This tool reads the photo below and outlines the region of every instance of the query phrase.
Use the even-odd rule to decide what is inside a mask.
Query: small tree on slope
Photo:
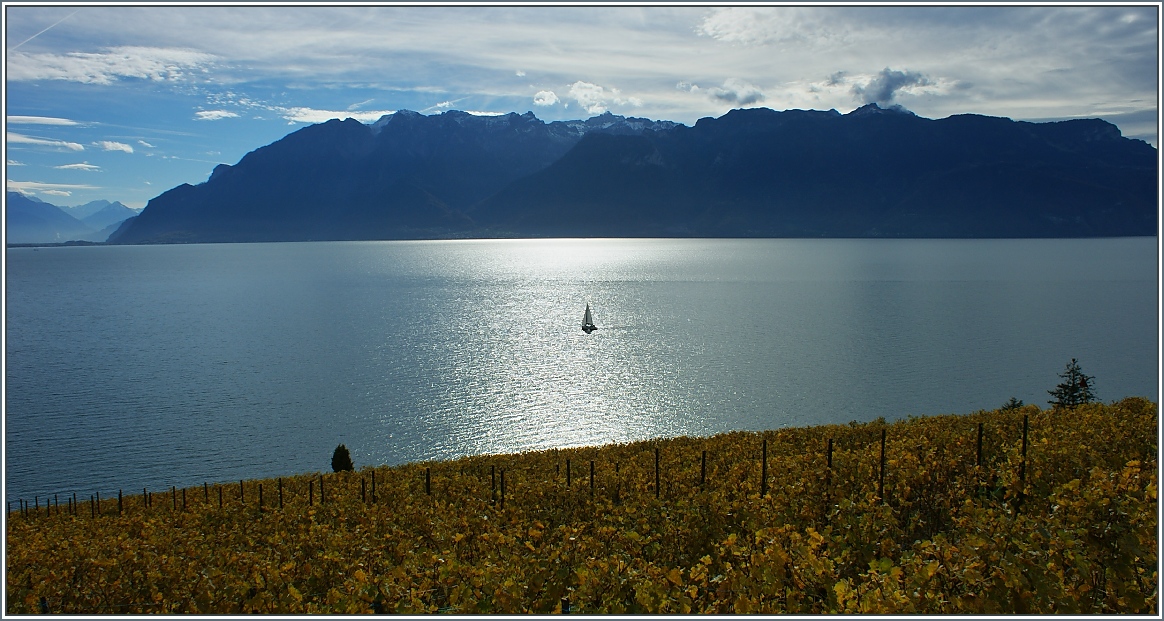
[[[1072,358],[1064,372],[1059,375],[1064,381],[1057,385],[1055,389],[1047,392],[1055,399],[1048,402],[1052,406],[1069,408],[1078,405],[1095,401],[1095,396],[1093,392],[1093,382],[1094,378],[1083,373],[1076,359]]]
[[[334,451],[331,464],[334,472],[347,471],[354,471],[354,466],[351,460],[349,451],[344,444],[340,444]]]

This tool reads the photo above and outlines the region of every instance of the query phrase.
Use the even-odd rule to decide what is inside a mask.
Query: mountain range
[[[144,210],[109,237],[111,243],[229,242],[480,237],[1027,237],[1155,236],[1157,225],[1157,149],[1142,141],[1124,138],[1114,125],[1094,118],[1038,124],[972,114],[929,120],[902,109],[869,104],[845,115],[836,111],[741,109],[691,125],[605,114],[582,121],[543,122],[530,113],[487,117],[453,111],[427,116],[403,110],[366,125],[350,118],[309,126],[244,156],[235,166],[219,165],[204,184],[178,186],[151,200]]]
[[[136,216],[138,212],[118,202],[100,200],[73,207],[59,206],[9,190],[6,194],[5,223],[8,243],[60,243],[68,241],[80,241],[103,242],[127,219]]]

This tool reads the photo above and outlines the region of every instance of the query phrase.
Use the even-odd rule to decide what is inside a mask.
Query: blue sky
[[[690,123],[740,107],[836,109],[844,113],[866,103],[899,104],[929,119],[969,112],[1031,121],[1099,117],[1115,123],[1125,135],[1157,144],[1158,6],[843,7],[839,6],[581,6],[352,6],[62,6],[4,3],[6,186],[56,204],[77,205],[96,199],[117,200],[135,208],[175,185],[204,182],[217,163],[236,163],[243,155],[310,123],[349,116],[367,122],[402,108],[433,114],[452,109],[483,113],[533,112],[544,121],[584,118],[604,112]]]

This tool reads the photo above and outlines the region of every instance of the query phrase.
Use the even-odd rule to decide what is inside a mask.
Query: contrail
[[[25,40],[9,49],[10,52],[15,50],[21,46],[61,23],[76,14],[81,9],[78,9],[73,12]]]

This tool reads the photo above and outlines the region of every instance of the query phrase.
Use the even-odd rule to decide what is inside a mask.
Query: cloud
[[[623,98],[619,89],[615,88],[606,89],[605,87],[584,81],[577,81],[570,86],[569,95],[590,114],[601,114],[607,111],[610,105],[628,105],[639,107],[643,105],[642,100],[636,97]]]
[[[156,81],[175,81],[185,79],[188,75],[186,71],[212,64],[217,59],[214,55],[193,50],[155,47],[121,46],[105,49],[100,52],[70,52],[62,54],[14,52],[8,55],[6,79],[14,81],[57,80],[106,85],[128,78]]]
[[[725,42],[748,46],[790,43],[818,43],[826,39],[836,39],[839,35],[835,23],[829,23],[822,12],[808,8],[794,7],[732,7],[715,9],[704,18],[696,29],[697,34]]]
[[[386,115],[394,114],[396,110],[360,111],[343,111],[325,110],[302,107],[278,109],[279,114],[290,123],[321,123],[334,119],[341,119],[352,118],[364,123],[373,122]]]
[[[514,74],[518,77],[525,77],[526,73],[525,72],[521,70],[517,70]]]
[[[6,182],[6,189],[19,192],[26,195],[38,194],[55,194],[61,192],[70,192],[74,190],[95,190],[100,188],[94,186],[79,184],[69,184],[47,183],[31,181],[16,181],[9,179]]]
[[[349,105],[347,108],[348,111],[353,111],[358,109],[375,101],[374,99],[367,99],[367,100]]]
[[[25,166],[25,164],[21,162],[14,160],[9,159],[8,161],[7,159],[7,166]]]
[[[552,91],[544,90],[536,93],[533,98],[533,104],[539,106],[551,106],[560,102],[558,96]]]
[[[55,169],[66,170],[100,171],[101,170],[99,166],[89,164],[85,162],[83,163],[79,163],[54,166]]]
[[[62,190],[43,190],[39,193],[46,195],[58,196],[65,197],[71,196],[73,192]]]
[[[92,144],[106,151],[120,151],[132,154],[134,151],[132,146],[128,144],[112,141],[98,141]]]
[[[7,116],[6,118],[8,125],[21,124],[50,125],[59,126],[73,126],[80,125],[80,123],[68,119],[52,117],[26,116]]]
[[[11,132],[6,132],[6,142],[10,144],[25,144],[41,146],[46,146],[58,148],[63,148],[75,151],[83,151],[84,147],[80,144],[71,142],[39,138],[24,135]]]
[[[853,85],[851,93],[864,103],[892,104],[897,92],[911,87],[928,86],[933,84],[925,75],[918,72],[908,71],[897,71],[885,68],[865,85]]]
[[[211,110],[209,111],[199,111],[195,113],[195,120],[206,121],[213,121],[228,118],[235,118],[240,116],[236,113],[224,110]]]
[[[708,94],[713,98],[723,102],[742,105],[747,105],[764,101],[764,93],[757,87],[745,81],[733,78],[724,81],[723,87],[715,87],[708,89]]]
[[[754,85],[741,79],[729,78],[724,82],[722,87],[701,88],[697,85],[684,81],[680,82],[676,85],[677,89],[697,94],[704,94],[714,101],[745,106],[765,101],[765,93]]]
[[[155,145],[153,145],[143,140],[139,140],[136,142],[141,145],[148,148],[155,148]]]

